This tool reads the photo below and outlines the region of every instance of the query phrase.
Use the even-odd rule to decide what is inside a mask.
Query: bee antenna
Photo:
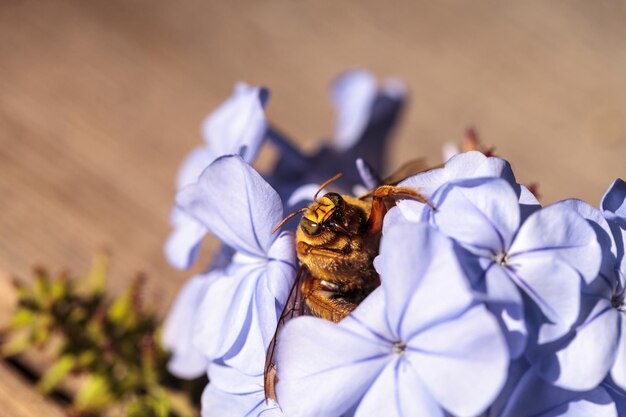
[[[314,199],[315,202],[317,202],[317,197],[320,192],[326,187],[330,184],[342,177],[343,173],[339,173],[337,174],[328,180],[323,183],[315,194],[313,199]]]
[[[290,214],[286,217],[273,229],[272,234],[276,233],[286,222],[296,215],[303,212],[307,210],[307,206],[302,208]]]

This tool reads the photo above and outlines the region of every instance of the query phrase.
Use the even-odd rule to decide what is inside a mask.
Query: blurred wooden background
[[[397,76],[405,80],[413,96],[392,148],[395,163],[413,156],[425,156],[438,163],[442,143],[460,138],[467,125],[476,126],[486,143],[496,146],[498,154],[510,160],[521,182],[539,182],[545,203],[570,196],[584,199],[595,205],[614,177],[626,177],[626,1],[436,1],[406,1],[385,4],[373,1],[267,1],[43,0],[1,0],[0,5],[0,267],[1,278],[0,305],[8,306],[7,276],[27,276],[34,263],[57,269],[68,268],[77,273],[86,271],[94,252],[104,247],[113,252],[111,289],[124,287],[135,270],[148,272],[151,294],[159,300],[162,312],[189,274],[173,270],[164,260],[161,249],[169,230],[168,215],[174,192],[174,176],[184,155],[201,140],[198,127],[204,115],[226,98],[237,80],[266,85],[273,91],[267,114],[308,150],[333,130],[326,86],[336,73],[354,66],[368,67],[381,77]]]

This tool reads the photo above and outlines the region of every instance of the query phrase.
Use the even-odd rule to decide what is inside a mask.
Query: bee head
[[[345,205],[345,201],[339,194],[330,192],[326,194],[309,207],[302,219],[300,223],[300,228],[308,235],[314,236],[320,233],[325,223],[334,216],[340,215]]]

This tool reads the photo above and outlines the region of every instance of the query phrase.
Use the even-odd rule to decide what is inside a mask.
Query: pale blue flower
[[[618,180],[609,188],[600,205],[605,209],[604,214],[586,203],[576,200],[568,200],[558,204],[570,207],[584,217],[594,229],[602,249],[602,263],[596,279],[583,288],[582,307],[578,322],[573,332],[557,342],[545,347],[539,347],[532,350],[530,359],[538,365],[538,371],[543,378],[561,387],[577,390],[585,390],[598,385],[609,373],[615,384],[626,390],[626,308],[625,277],[622,259],[624,251],[624,244],[620,223],[626,219],[621,217],[620,209],[626,195],[623,183]]]
[[[522,220],[541,207],[533,194],[524,186],[517,183],[513,172],[508,162],[498,157],[486,156],[482,153],[477,151],[470,151],[455,155],[445,162],[443,167],[429,170],[418,174],[404,180],[399,185],[415,189],[426,198],[430,199],[438,188],[444,185],[457,180],[484,177],[496,177],[503,178],[512,186],[519,201]],[[404,215],[410,219],[419,219],[424,206],[421,202],[413,200],[402,200],[397,203]]]
[[[487,408],[496,397],[504,382],[508,363],[508,351],[496,321],[482,305],[476,303],[452,247],[452,243],[427,225],[404,222],[388,228],[382,240],[380,254],[374,262],[381,277],[382,286],[367,297],[351,315],[338,324],[311,317],[299,317],[289,322],[280,334],[277,357],[278,378],[277,393],[279,404],[287,416],[338,416],[347,413],[357,416],[444,416],[447,411],[460,417],[476,416]]]
[[[223,245],[221,249],[214,257],[209,271],[193,277],[185,283],[177,295],[164,322],[162,342],[164,346],[172,355],[168,365],[168,370],[177,377],[185,379],[194,379],[206,373],[208,361],[204,354],[200,352],[193,342],[195,336],[198,311],[211,284],[224,273],[224,269],[232,257],[232,250]]]
[[[596,277],[600,263],[601,252],[593,230],[578,213],[561,205],[553,205],[534,212],[523,223],[518,195],[508,181],[500,178],[474,178],[449,183],[440,188],[431,196],[436,211],[425,205],[420,217],[454,240],[462,247],[463,265],[470,273],[473,288],[486,294],[487,305],[498,317],[502,326],[507,329],[507,340],[513,357],[517,357],[525,350],[527,331],[522,293],[538,306],[548,322],[541,325],[537,343],[544,344],[563,336],[575,322],[579,314],[581,275],[586,282],[590,282]]]
[[[222,275],[213,280],[198,311],[194,342],[210,361],[218,360],[249,375],[259,375],[263,370],[265,353],[277,324],[277,317],[280,313],[296,273],[295,249],[292,234],[284,232],[278,235],[271,232],[283,217],[282,204],[278,195],[260,175],[239,156],[228,156],[217,159],[204,171],[198,181],[180,191],[177,196],[177,203],[180,208],[204,225],[225,244],[235,250],[232,260]]]
[[[262,375],[252,376],[244,374],[233,368],[216,363],[211,363],[208,369],[210,383],[205,389],[202,396],[202,417],[282,417],[283,413],[275,402],[271,400],[266,401],[264,393]]]
[[[204,120],[202,128],[205,144],[194,149],[187,157],[180,168],[177,180],[178,190],[196,182],[203,170],[218,157],[233,154],[239,154],[249,163],[254,161],[266,136],[267,126],[263,108],[268,100],[269,93],[265,88],[253,87],[238,82],[232,95]],[[165,245],[165,254],[171,265],[180,269],[189,268],[195,260],[202,239],[209,231],[206,227],[175,207],[172,211],[170,218],[173,230]]]
[[[610,389],[606,384],[598,385],[588,390],[582,391],[571,391],[556,387],[541,379],[534,368],[529,368],[518,360],[511,367],[507,384],[498,398],[483,417],[618,417],[617,408]]]
[[[205,144],[194,149],[186,158],[179,171],[177,179],[177,189],[180,190],[196,182],[204,169],[218,157],[228,154],[241,154],[249,163],[255,159],[266,135],[267,125],[263,109],[269,94],[265,88],[248,86],[240,82],[235,87],[233,94],[213,112],[207,116],[203,123],[203,133]],[[182,378],[194,378],[205,372],[206,360],[191,343],[197,310],[211,280],[210,277],[220,274],[209,274],[196,277],[184,286],[174,302],[165,324],[164,343],[173,355],[168,365],[171,372]],[[170,221],[173,229],[165,245],[165,253],[170,264],[179,269],[189,268],[195,260],[202,240],[209,231],[206,224],[199,222],[178,207],[174,207],[171,212]],[[223,246],[219,253],[227,253],[231,250]],[[227,254],[228,261],[232,254]]]

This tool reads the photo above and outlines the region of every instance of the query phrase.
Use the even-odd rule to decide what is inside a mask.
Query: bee
[[[380,285],[380,279],[373,265],[373,260],[378,254],[384,218],[390,204],[397,198],[407,198],[419,200],[432,207],[431,203],[415,189],[395,185],[408,175],[402,175],[399,180],[397,173],[385,181],[388,185],[381,185],[361,197],[356,197],[330,192],[318,198],[319,193],[331,183],[340,178],[339,174],[325,182],[316,193],[311,205],[289,215],[276,227],[275,232],[287,221],[296,215],[304,212],[296,231],[296,251],[300,267],[277,326],[276,332],[267,352],[265,368],[265,398],[276,399],[274,387],[276,382],[276,369],[273,359],[279,328],[289,319],[306,313],[337,323],[348,315],[375,289]],[[415,174],[415,165],[424,163],[420,160],[404,166],[398,172],[410,170]]]

